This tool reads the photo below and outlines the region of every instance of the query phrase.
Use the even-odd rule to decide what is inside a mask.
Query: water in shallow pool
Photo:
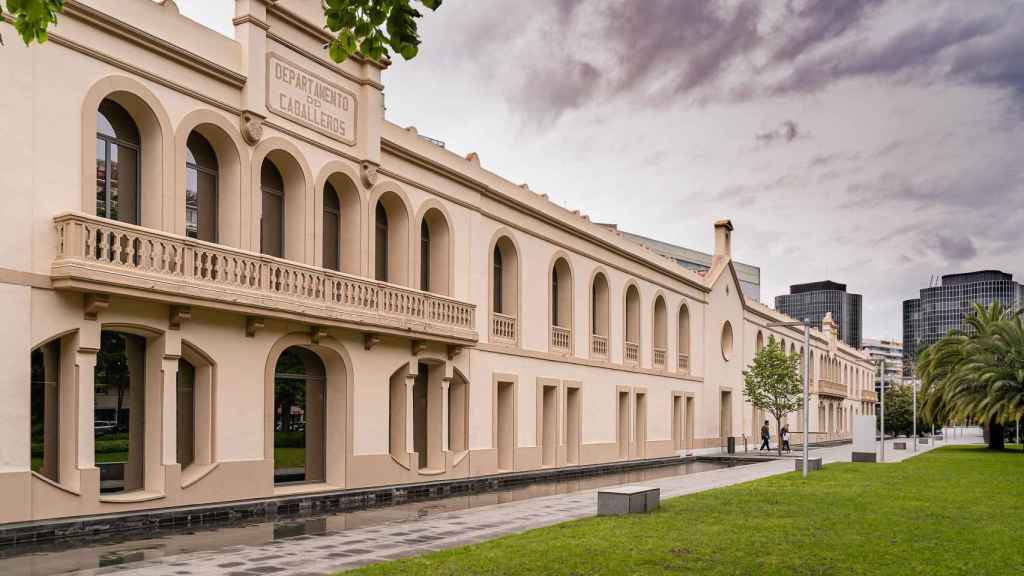
[[[80,570],[116,571],[116,567],[144,560],[186,553],[219,550],[236,546],[266,544],[280,539],[338,532],[387,523],[417,519],[447,512],[622,484],[702,472],[735,465],[731,463],[696,461],[680,464],[596,475],[582,478],[541,481],[491,492],[464,495],[299,518],[221,525],[215,528],[174,529],[113,535],[109,538],[80,541],[68,540],[40,546],[0,548],[0,575],[13,574],[28,576],[72,573]]]

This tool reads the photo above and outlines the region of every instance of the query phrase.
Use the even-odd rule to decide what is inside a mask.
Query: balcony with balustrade
[[[591,353],[593,357],[607,359],[608,357],[608,340],[606,336],[591,334]]]
[[[491,317],[491,338],[494,342],[508,344],[513,344],[517,342],[518,338],[518,332],[517,317],[496,312],[492,312]]]
[[[55,289],[95,293],[118,294],[178,305],[194,305],[258,316],[267,316],[359,330],[430,338],[455,344],[475,343],[475,305],[448,297],[225,246],[80,213],[66,213],[54,218],[57,231],[57,255],[50,269]]]
[[[837,381],[829,379],[819,379],[817,389],[819,393],[834,396],[845,397],[847,393],[847,387],[841,383]]]
[[[636,365],[639,364],[639,344],[637,343],[626,341],[624,344],[624,361],[628,364]]]
[[[667,352],[664,348],[654,347],[652,349],[652,353],[653,367],[657,369],[665,369],[666,365],[666,358]]]
[[[571,329],[553,325],[551,328],[551,348],[552,352],[567,353],[571,352]]]

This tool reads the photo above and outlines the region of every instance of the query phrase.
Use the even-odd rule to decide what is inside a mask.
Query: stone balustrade
[[[560,352],[571,352],[571,329],[558,326],[551,326],[551,347],[553,351]]]
[[[448,340],[476,341],[475,305],[439,295],[299,263],[80,213],[67,213],[54,218],[57,231],[57,256],[51,267],[54,288],[130,294],[177,304],[214,304],[211,308],[226,308],[252,314],[263,313],[314,322],[319,318],[361,328],[439,337]]]

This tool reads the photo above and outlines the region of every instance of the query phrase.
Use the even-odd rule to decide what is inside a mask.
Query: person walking
[[[782,449],[787,452],[791,452],[789,437],[790,436],[787,423],[782,428],[780,432],[782,444]]]
[[[770,451],[770,434],[769,421],[765,420],[763,425],[761,428],[761,434],[762,442],[761,446],[758,450]]]

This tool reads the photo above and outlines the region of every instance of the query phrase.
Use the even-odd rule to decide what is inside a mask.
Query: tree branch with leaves
[[[341,62],[353,55],[360,54],[374,60],[388,59],[393,51],[408,61],[417,55],[420,42],[417,21],[423,15],[415,6],[420,5],[436,12],[443,0],[322,0],[326,28],[336,36],[328,45],[329,56],[336,62]],[[57,15],[63,11],[65,0],[0,0],[0,8],[11,15],[14,26],[26,45],[36,42],[42,43],[46,41],[49,26],[56,23]]]
[[[5,0],[0,0],[0,10],[11,15],[14,27],[26,45],[30,45],[33,41],[44,43],[47,39],[47,30],[49,26],[56,23],[57,15],[64,9],[64,0]],[[1,35],[0,37],[0,44],[4,43]]]
[[[799,375],[800,355],[796,353],[786,354],[783,342],[776,343],[774,337],[770,336],[766,346],[756,353],[752,364],[743,372],[744,380],[744,395],[747,401],[756,408],[766,411],[776,419],[777,437],[781,439],[781,422],[787,415],[800,409],[802,405],[802,381]],[[782,448],[781,441],[777,446],[780,457]]]

